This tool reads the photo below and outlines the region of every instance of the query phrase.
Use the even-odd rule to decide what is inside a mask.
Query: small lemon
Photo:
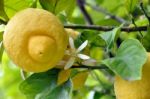
[[[142,78],[141,80],[133,81],[128,81],[124,80],[118,76],[116,77],[114,87],[115,88],[115,92],[117,99],[150,99],[150,53],[148,53],[148,58],[146,63],[144,64],[142,72]]]
[[[28,8],[24,10],[17,13],[8,23],[5,30],[3,38],[4,38],[3,42],[6,51],[15,64],[22,68],[24,71],[37,72],[43,72],[56,66],[57,63],[61,60],[64,55],[64,53],[68,44],[68,35],[64,29],[63,25],[61,23],[58,18],[51,13],[42,9]]]

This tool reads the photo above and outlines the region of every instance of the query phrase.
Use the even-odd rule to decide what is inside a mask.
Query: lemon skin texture
[[[28,8],[26,9],[21,11],[16,14],[8,23],[5,29],[3,40],[4,46],[6,51],[14,63],[25,71],[34,72],[43,72],[48,70],[56,66],[56,65],[62,58],[67,47],[68,43],[68,35],[64,29],[63,25],[61,23],[57,17],[51,13],[42,9]]]
[[[127,81],[123,79],[118,76],[116,76],[115,82],[114,86],[115,92],[117,99],[150,99],[150,53],[148,53],[148,58],[146,62],[143,67],[142,72],[142,78],[141,80],[133,81]]]

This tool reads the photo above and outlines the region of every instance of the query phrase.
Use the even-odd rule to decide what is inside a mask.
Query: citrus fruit
[[[3,40],[4,46],[6,51],[14,63],[20,67],[25,71],[36,72],[43,72],[56,66],[57,63],[61,60],[64,55],[64,53],[68,44],[68,35],[64,29],[63,26],[57,17],[51,13],[42,9],[28,8],[19,12],[9,21],[7,25],[4,33]]]
[[[141,80],[133,81],[127,81],[118,76],[116,76],[114,87],[115,88],[115,92],[117,99],[150,99],[150,93],[149,95],[150,91],[150,53],[148,53],[148,57],[147,61],[144,65],[142,71],[142,78]]]

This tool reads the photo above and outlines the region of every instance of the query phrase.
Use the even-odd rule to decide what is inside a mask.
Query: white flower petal
[[[77,54],[78,57],[84,60],[90,59],[90,57],[86,55],[82,54]]]
[[[88,44],[88,40],[85,41],[85,42],[80,45],[76,52],[78,53],[84,49],[87,45]]]
[[[64,68],[65,70],[69,68],[73,65],[75,61],[75,57],[71,57],[67,63],[66,64]]]
[[[75,49],[74,42],[73,38],[71,37],[69,37],[69,44],[71,48],[71,49]]]
[[[92,59],[86,59],[88,60],[84,60],[82,63],[83,65],[94,66],[96,65],[96,60]]]
[[[25,75],[25,71],[24,71],[21,69],[20,71],[22,79],[25,80],[26,79]]]

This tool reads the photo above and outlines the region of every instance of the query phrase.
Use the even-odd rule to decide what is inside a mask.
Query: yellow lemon
[[[114,87],[115,88],[115,92],[117,99],[150,99],[150,53],[148,53],[148,58],[146,63],[144,64],[142,72],[142,78],[141,80],[133,81],[128,81],[124,80],[118,76],[116,77]]]
[[[64,55],[64,53],[68,44],[68,34],[67,34],[58,18],[51,13],[47,11],[40,9],[29,8],[24,10],[17,13],[8,23],[5,30],[3,38],[4,38],[3,42],[6,51],[15,64],[21,67],[23,70],[33,72],[42,72],[52,68],[56,66],[57,63],[61,60]]]

